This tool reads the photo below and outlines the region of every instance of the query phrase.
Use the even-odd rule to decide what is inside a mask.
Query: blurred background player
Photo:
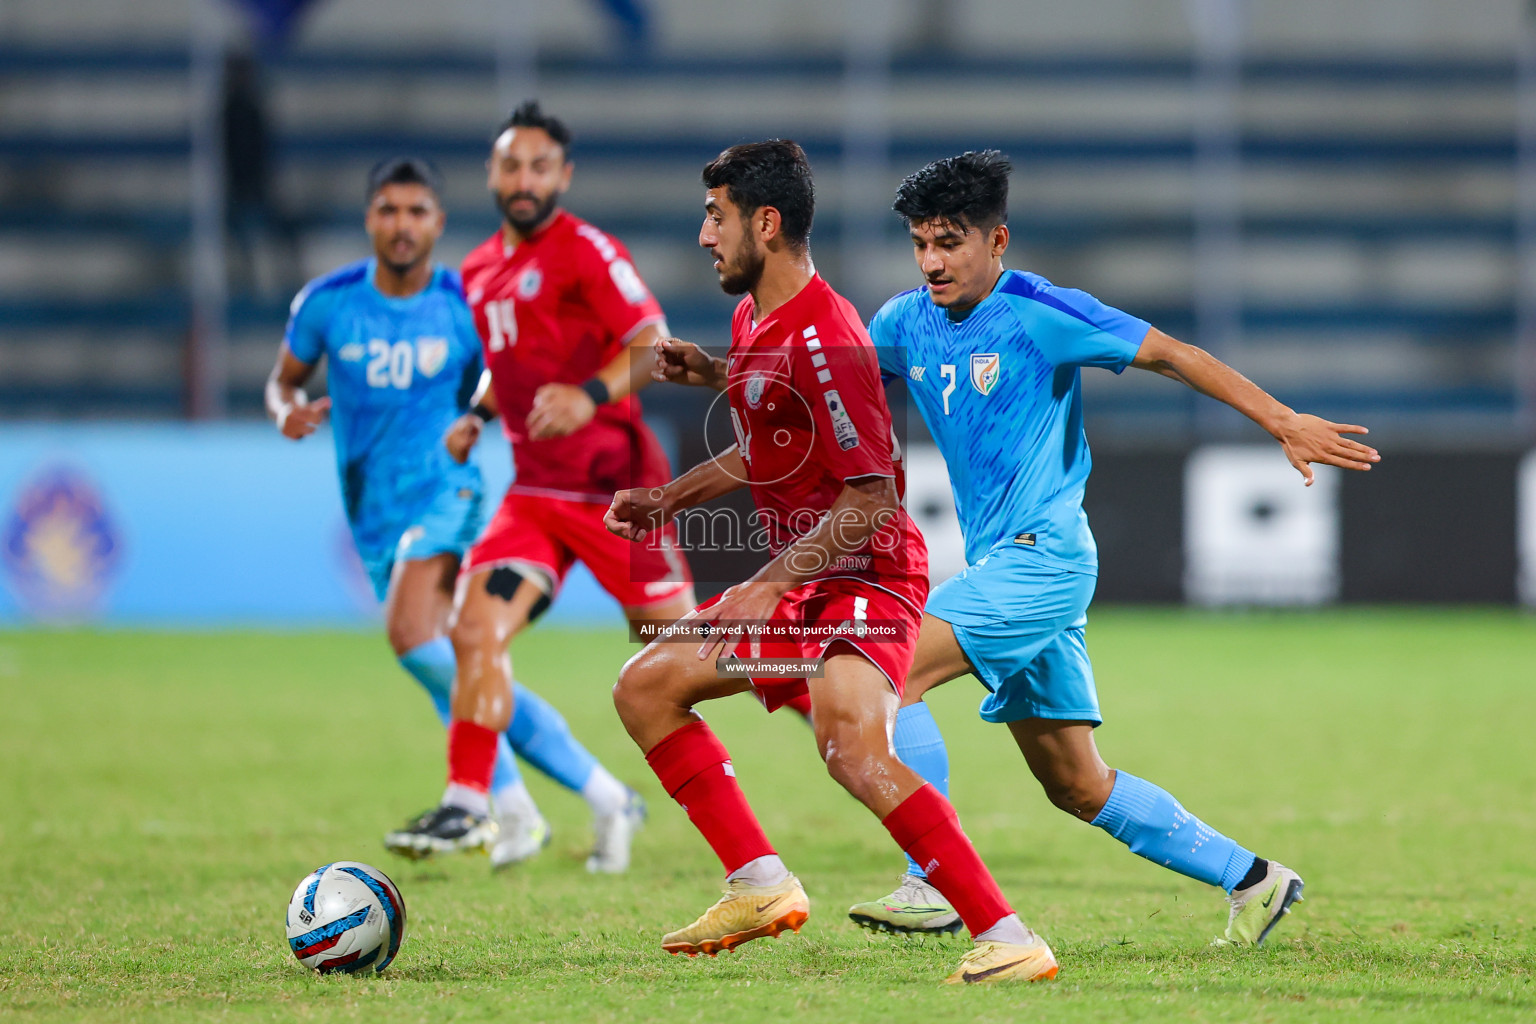
[[[487,529],[467,554],[459,582],[451,634],[458,665],[448,743],[449,782],[441,803],[389,838],[392,846],[408,849],[422,842],[472,848],[489,840],[488,792],[493,782],[497,737],[516,716],[508,644],[549,605],[575,561],[583,561],[637,629],[650,622],[672,622],[694,605],[691,574],[669,531],[660,531],[647,545],[631,545],[606,531],[602,519],[616,489],[665,484],[671,472],[658,440],[643,422],[635,392],[647,382],[651,348],[666,332],[662,310],[638,275],[623,244],[558,207],[573,177],[568,127],[530,100],[513,112],[496,137],[488,164],[488,186],[503,217],[502,228],[466,257],[461,271],[483,348],[485,367],[471,410],[452,425],[447,444],[455,460],[465,462],[485,423],[500,415],[512,446],[517,475]],[[619,871],[627,867],[630,837],[643,821],[644,803],[616,780],[587,795],[604,803],[589,870]]]
[[[294,300],[289,326],[266,390],[266,405],[284,435],[297,441],[313,433],[331,411],[344,502],[355,544],[385,611],[388,639],[403,668],[423,685],[446,725],[454,671],[453,650],[444,632],[460,559],[483,523],[481,478],[477,466],[452,461],[443,444],[444,433],[461,413],[481,371],[480,349],[456,273],[430,260],[445,223],[438,174],[425,160],[395,159],[379,163],[369,175],[365,224],[375,256],[349,264],[310,283]],[[519,685],[516,715],[497,743],[493,792],[500,825],[490,856],[497,867],[534,855],[549,841],[549,830],[520,777],[510,746],[556,781],[585,794],[603,789],[592,781],[613,779],[572,736],[562,716],[546,702]],[[329,396],[310,403],[302,388],[322,355],[327,356]],[[446,847],[425,841],[398,851],[423,857]],[[600,824],[605,805],[589,797]]]
[[[1366,429],[1298,414],[1207,353],[1075,290],[1056,287],[1036,274],[1004,269],[1009,161],[991,149],[937,161],[903,180],[893,206],[908,225],[925,285],[892,298],[873,319],[870,330],[889,378],[904,377],[949,468],[969,567],[931,593],[894,737],[899,756],[930,779],[947,778],[947,756],[937,727],[921,699],[928,690],[960,675],[974,674],[989,691],[979,710],[984,720],[1007,724],[1034,775],[1057,807],[1110,833],[1146,859],[1225,890],[1230,907],[1225,941],[1256,946],[1302,894],[1303,880],[1292,870],[1250,852],[1193,816],[1162,788],[1103,763],[1092,734],[1102,720],[1083,633],[1097,575],[1097,550],[1081,505],[1091,462],[1082,422],[1079,368],[1098,365],[1120,373],[1127,365],[1160,373],[1231,406],[1271,433],[1310,487],[1315,463],[1365,471],[1379,458],[1374,449],[1341,435]],[[850,917],[866,927],[908,932],[942,930],[953,913],[914,861],[891,895],[851,908]]]
[[[627,663],[613,692],[621,718],[662,783],[710,844],[726,871],[726,894],[693,923],[662,937],[669,953],[713,955],[750,940],[799,929],[810,912],[807,894],[774,850],[737,784],[728,752],[693,707],[751,686],[770,710],[809,690],[818,747],[833,778],[878,816],[901,848],[928,865],[935,885],[949,897],[977,942],[948,981],[970,983],[1050,979],[1058,970],[1052,951],[1014,913],[963,831],[947,799],[897,758],[889,740],[928,588],[926,545],[903,507],[896,442],[874,351],[856,310],[816,273],[808,248],[815,203],[811,172],[802,149],[792,141],[774,140],[729,148],[703,170],[707,209],[698,242],[711,253],[723,291],[744,295],[733,316],[727,390],[737,446],[660,488],[636,488],[616,494],[608,519],[614,532],[644,542],[679,512],[749,485],[774,557],[752,577],[695,610],[694,620],[715,625],[701,645],[655,641]],[[819,659],[824,670],[810,678],[741,677],[722,672],[721,657]],[[771,621],[781,635],[737,641],[755,625]]]

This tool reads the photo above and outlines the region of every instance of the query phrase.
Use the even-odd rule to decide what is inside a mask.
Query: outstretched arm
[[[1301,473],[1309,487],[1314,481],[1312,462],[1355,470],[1367,470],[1381,458],[1375,449],[1341,435],[1369,433],[1364,426],[1335,423],[1291,410],[1232,368],[1202,349],[1176,340],[1154,327],[1149,329],[1131,365],[1178,380],[1199,392],[1231,406],[1258,424],[1279,442],[1292,465]]]

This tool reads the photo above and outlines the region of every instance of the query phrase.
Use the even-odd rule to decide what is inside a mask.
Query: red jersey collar
[[[749,340],[755,340],[763,331],[781,318],[787,311],[791,311],[810,297],[812,293],[818,294],[831,289],[818,272],[794,295],[762,320],[751,326],[749,333]]]
[[[557,208],[555,215],[543,226],[516,246],[509,246],[502,230],[498,229],[497,235],[501,243],[501,247],[504,258],[509,258],[525,246],[538,242],[549,236],[554,228],[565,223],[572,215],[563,208]]]

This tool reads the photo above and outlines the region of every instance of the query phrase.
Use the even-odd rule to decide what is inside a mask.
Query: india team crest
[[[448,353],[448,342],[446,338],[436,337],[421,337],[416,340],[418,370],[426,377],[434,377],[446,364]]]
[[[538,295],[542,284],[542,274],[537,266],[531,266],[523,272],[518,281],[516,286],[518,297],[524,300],[532,299]]]
[[[994,389],[1000,378],[1001,368],[1000,354],[996,353],[972,354],[970,365],[970,376],[971,382],[976,391],[983,396],[989,395]]]

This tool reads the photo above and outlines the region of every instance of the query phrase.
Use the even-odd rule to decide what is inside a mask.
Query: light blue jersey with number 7
[[[1097,572],[1097,549],[1081,505],[1091,460],[1082,422],[1080,366],[1099,366],[1120,372],[1133,360],[1150,325],[1102,303],[1085,292],[1057,287],[1036,274],[1006,269],[992,292],[958,323],[930,300],[925,286],[892,297],[873,318],[868,331],[879,350],[883,375],[904,377],[925,422],[947,464],[970,565],[1003,544],[1028,548],[1045,564],[1081,572]]]

